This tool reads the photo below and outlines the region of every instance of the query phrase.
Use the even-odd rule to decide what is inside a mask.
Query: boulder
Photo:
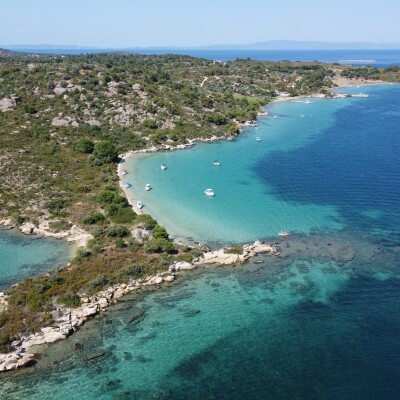
[[[119,289],[115,290],[114,295],[114,299],[118,299],[124,296],[125,294],[125,290],[121,288],[117,288]]]
[[[12,97],[6,97],[0,100],[0,111],[3,112],[4,112],[15,109],[16,107],[16,99],[18,99],[14,96],[10,96]]]
[[[177,262],[174,264],[174,268],[176,271],[183,270],[190,270],[195,268],[195,265],[192,264],[188,262],[180,261],[181,262]]]
[[[21,225],[20,229],[24,234],[28,234],[29,235],[34,233],[35,229],[35,225],[29,222],[25,223],[26,224]]]
[[[91,304],[87,306],[82,309],[82,314],[84,317],[88,317],[96,315],[99,311],[99,304],[95,303],[96,304]]]
[[[103,297],[101,297],[98,302],[99,305],[101,309],[103,309],[107,308],[109,303],[108,302],[107,298]]]

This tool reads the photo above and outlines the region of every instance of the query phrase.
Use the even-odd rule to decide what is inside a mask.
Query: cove
[[[72,253],[71,247],[66,241],[56,239],[27,236],[16,230],[9,230],[4,228],[0,228],[0,289],[3,290],[14,284],[27,278],[31,278],[40,275],[58,267],[66,265],[70,260]]]
[[[198,144],[189,150],[139,155],[135,155],[127,160],[125,166],[131,174],[132,192],[144,205],[144,211],[154,216],[174,236],[206,243],[217,241],[223,243],[242,242],[274,237],[283,229],[293,232],[310,232],[314,229],[334,228],[339,230],[363,227],[378,229],[395,229],[399,221],[399,204],[397,200],[400,195],[398,112],[400,85],[378,85],[367,87],[340,89],[356,93],[369,93],[369,98],[321,99],[309,99],[310,102],[290,102],[274,103],[267,107],[270,116],[260,118],[257,127],[246,129],[233,143],[223,141],[210,144]],[[216,197],[208,198],[203,194],[206,188],[213,188]],[[147,183],[151,183],[152,191],[144,191]],[[163,172],[159,166],[164,163],[168,168]],[[214,159],[220,161],[220,166],[213,166]]]

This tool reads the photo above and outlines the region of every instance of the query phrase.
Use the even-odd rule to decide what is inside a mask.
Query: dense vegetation
[[[399,69],[354,68],[316,63],[265,62],[244,60],[223,63],[177,55],[149,56],[126,54],[103,54],[79,56],[21,56],[3,51],[0,55],[0,101],[3,108],[0,113],[0,217],[12,218],[16,225],[29,221],[36,225],[45,220],[50,220],[50,227],[56,232],[66,230],[74,224],[92,233],[94,237],[86,249],[80,249],[69,267],[42,277],[27,280],[9,291],[9,309],[0,314],[0,350],[9,349],[9,343],[21,333],[28,333],[52,322],[51,312],[56,302],[73,307],[79,305],[79,294],[95,292],[115,283],[165,270],[173,260],[191,260],[198,250],[176,246],[169,240],[168,233],[149,216],[135,214],[119,189],[115,166],[120,153],[150,146],[182,144],[193,138],[226,137],[239,133],[239,123],[254,120],[262,105],[267,104],[279,91],[297,95],[323,91],[332,86],[332,78],[338,74],[349,77],[385,78],[395,80],[399,78]],[[141,242],[131,234],[138,225],[149,232],[149,236]]]

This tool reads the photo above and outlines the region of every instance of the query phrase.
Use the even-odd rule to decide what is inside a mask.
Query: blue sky
[[[400,42],[400,32],[398,21],[400,14],[400,1],[396,0],[337,0],[333,1],[319,0],[229,0],[204,0],[193,2],[189,0],[17,0],[8,1],[5,0],[1,6],[0,44],[74,44],[82,46],[116,47],[183,46],[193,46],[226,43],[247,43],[271,40],[300,40],[339,41]]]

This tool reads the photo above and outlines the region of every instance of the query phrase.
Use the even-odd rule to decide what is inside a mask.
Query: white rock
[[[89,317],[94,315],[98,313],[99,309],[99,305],[97,303],[89,305],[82,309],[82,315],[86,317]]]
[[[114,299],[118,299],[124,296],[125,294],[125,290],[121,288],[118,288],[114,293]]]
[[[6,97],[0,100],[0,111],[5,112],[13,109],[16,108],[16,97],[12,96],[9,98]]]
[[[107,298],[103,297],[101,297],[98,302],[101,309],[104,309],[108,307],[109,302],[108,302]]]
[[[192,264],[188,262],[180,261],[181,262],[176,262],[174,265],[174,267],[176,271],[183,270],[190,270],[195,268],[195,265]]]
[[[29,235],[34,233],[35,229],[35,225],[29,222],[26,223],[20,226],[20,230],[25,234],[27,234]]]

